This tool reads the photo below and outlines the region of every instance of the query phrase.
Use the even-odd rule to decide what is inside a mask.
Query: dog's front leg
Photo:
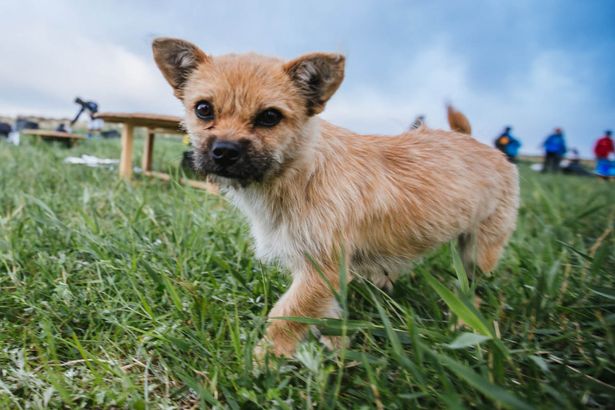
[[[308,272],[294,275],[292,284],[288,290],[274,306],[269,315],[270,323],[267,328],[265,337],[255,351],[256,355],[262,357],[266,348],[270,348],[273,353],[278,356],[292,356],[298,344],[305,336],[308,330],[309,325],[277,318],[283,317],[302,317],[313,318],[336,317],[340,314],[338,304],[331,289],[317,272]],[[330,286],[337,291],[339,287],[336,275],[328,275],[330,279]]]

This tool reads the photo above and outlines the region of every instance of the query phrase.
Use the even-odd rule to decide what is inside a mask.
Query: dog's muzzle
[[[267,152],[256,150],[251,144],[225,140],[215,140],[209,146],[204,149],[195,149],[194,154],[194,165],[196,170],[203,175],[215,175],[236,180],[242,184],[247,184],[251,182],[262,181],[267,173],[268,174],[276,163]]]

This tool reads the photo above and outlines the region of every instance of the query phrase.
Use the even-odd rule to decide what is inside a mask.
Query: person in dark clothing
[[[567,150],[564,137],[563,132],[560,128],[556,128],[553,133],[544,141],[542,145],[545,150],[545,154],[543,168],[542,172],[559,172],[560,168],[560,163]]]
[[[567,175],[586,176],[592,176],[593,174],[585,169],[581,163],[581,159],[578,151],[576,148],[572,148],[567,158],[566,164],[562,168],[562,172]]]
[[[509,160],[514,163],[518,155],[519,149],[521,145],[520,141],[512,135],[512,127],[507,126],[502,133],[498,136],[494,142],[495,147],[506,155]]]
[[[425,125],[425,116],[423,115],[418,115],[412,123],[409,128],[409,130],[412,130],[417,129],[424,125]]]
[[[94,119],[94,114],[98,113],[98,104],[93,101],[85,101],[78,97],[77,97],[74,102],[79,105],[80,105],[80,109],[74,118],[70,123],[72,127],[78,120],[81,115],[86,111],[88,111],[91,119]]]
[[[85,101],[78,97],[77,97],[74,102],[80,105],[80,109],[74,118],[70,123],[71,127],[74,125],[82,114],[87,111],[89,113],[90,119],[88,125],[88,132],[87,137],[92,139],[95,135],[99,135],[100,131],[102,127],[102,120],[95,118],[95,114],[97,113],[99,108],[97,103],[93,101]]]
[[[12,126],[10,124],[2,122],[0,122],[0,137],[8,138],[8,137],[12,130]]]

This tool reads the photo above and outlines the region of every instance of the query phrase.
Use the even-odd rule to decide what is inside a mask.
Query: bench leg
[[[154,141],[155,135],[153,130],[149,129],[145,140],[143,156],[142,161],[142,168],[144,172],[152,171],[153,155]]]
[[[132,165],[133,141],[133,132],[134,128],[132,124],[125,123],[123,127],[121,142],[122,147],[121,151],[121,155],[119,167],[119,173],[120,177],[128,180],[131,178],[133,170]]]

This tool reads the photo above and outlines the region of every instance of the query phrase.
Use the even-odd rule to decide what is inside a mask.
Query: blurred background
[[[417,115],[425,115],[428,126],[447,128],[444,103],[450,101],[470,118],[476,137],[489,144],[509,124],[523,143],[521,153],[539,153],[542,140],[556,127],[563,128],[569,146],[578,148],[582,156],[591,157],[592,142],[615,123],[615,1],[442,1],[217,1],[57,1],[1,0],[2,32],[0,39],[0,117],[23,115],[69,118],[76,112],[75,95],[97,101],[103,111],[135,111],[182,115],[182,108],[152,62],[150,42],[156,36],[173,36],[188,39],[212,54],[255,51],[288,59],[314,50],[343,52],[347,57],[346,79],[322,117],[361,133],[398,133],[407,129]]]

